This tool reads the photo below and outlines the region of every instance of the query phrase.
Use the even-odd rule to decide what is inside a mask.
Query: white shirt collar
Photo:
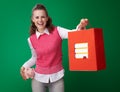
[[[41,33],[36,30],[36,34],[37,38],[37,40],[40,36],[41,35],[45,33],[49,35],[50,34],[47,28],[42,32],[44,33]]]

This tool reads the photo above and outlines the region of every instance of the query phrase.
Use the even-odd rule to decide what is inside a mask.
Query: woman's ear
[[[47,22],[49,19],[49,15],[46,20]]]
[[[31,16],[31,21],[34,22],[34,18],[32,17]]]

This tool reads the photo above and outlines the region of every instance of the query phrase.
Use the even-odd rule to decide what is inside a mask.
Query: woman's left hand
[[[82,30],[86,29],[86,27],[88,24],[88,19],[84,18],[86,19],[81,19],[80,22],[77,27],[77,30]]]

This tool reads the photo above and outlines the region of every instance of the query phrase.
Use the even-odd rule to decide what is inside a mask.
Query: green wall
[[[107,67],[106,70],[104,70],[96,72],[77,72],[69,71],[68,52],[67,40],[63,40],[63,63],[65,70],[65,92],[75,92],[75,90],[77,90],[76,92],[119,92],[120,90],[120,56],[119,58],[120,52],[119,48],[120,46],[120,40],[119,42],[120,36],[119,22],[120,20],[120,12],[119,14],[120,9],[119,0],[81,0],[43,0],[1,0],[0,3],[0,92],[31,92],[31,83],[30,85],[31,80],[30,79],[25,81],[21,78],[19,71],[20,68],[23,63],[30,58],[31,54],[30,51],[27,41],[29,34],[30,19],[32,6],[33,7],[36,3],[41,3],[45,5],[48,10],[50,16],[52,17],[54,25],[58,25],[69,29],[74,29],[79,22],[81,18],[88,18],[90,22],[91,26],[88,26],[88,28],[93,27],[103,28],[104,41],[105,45],[105,50]]]

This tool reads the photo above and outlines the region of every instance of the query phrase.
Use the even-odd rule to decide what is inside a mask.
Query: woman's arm
[[[81,19],[80,23],[77,25],[76,29],[71,30],[58,26],[57,29],[59,34],[62,39],[67,39],[68,37],[68,32],[77,31],[77,30],[81,30],[85,29],[88,23],[88,19]]]
[[[32,68],[33,64],[34,66],[37,58],[37,57],[36,53],[33,47],[32,46],[30,39],[28,37],[29,48],[30,46],[32,56],[31,57],[30,59],[23,64],[20,70],[20,73],[22,77],[24,80],[28,79],[28,75],[26,75],[26,71],[29,71],[30,69],[31,66]],[[31,69],[31,71],[32,70],[34,69]],[[32,71],[32,72],[33,72],[34,71]]]
[[[81,30],[85,29],[88,23],[88,19],[81,19],[80,23],[77,25],[76,29],[71,30],[58,26],[57,29],[59,34],[62,39],[67,39],[68,37],[68,32],[77,31],[77,30]]]
[[[34,66],[37,58],[37,57],[36,53],[31,43],[30,38],[28,38],[29,48],[30,46],[31,51],[31,55],[32,55],[30,59],[23,64],[23,67],[28,67],[29,68],[33,66],[33,64]]]

